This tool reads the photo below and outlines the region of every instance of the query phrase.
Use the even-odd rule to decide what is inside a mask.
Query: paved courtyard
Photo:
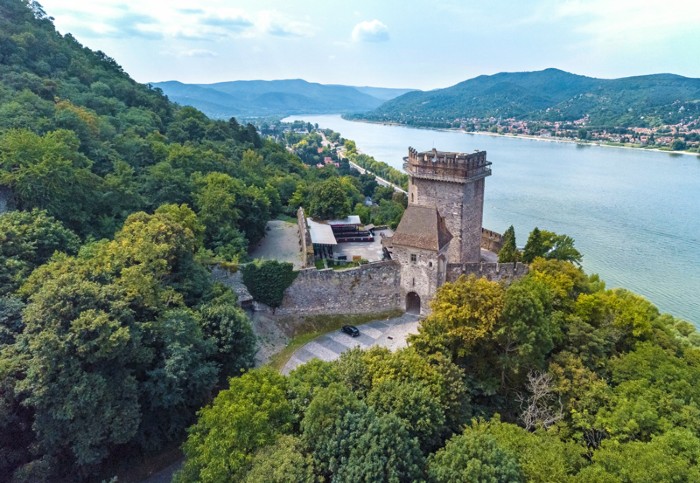
[[[417,333],[420,317],[410,314],[405,314],[399,317],[385,320],[379,320],[357,326],[360,332],[359,337],[352,337],[340,331],[329,333],[319,337],[303,346],[294,353],[282,370],[282,374],[287,374],[297,367],[314,358],[329,361],[339,358],[342,353],[355,347],[366,348],[375,346],[388,348],[392,351],[407,346],[406,340],[408,335]]]
[[[346,256],[348,260],[352,260],[354,256],[359,256],[369,261],[379,261],[383,260],[383,251],[381,243],[381,234],[388,236],[393,235],[393,231],[389,229],[383,230],[375,230],[374,242],[346,242],[340,243],[334,247],[334,257]]]

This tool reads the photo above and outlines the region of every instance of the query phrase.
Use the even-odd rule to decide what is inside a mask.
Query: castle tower
[[[414,205],[437,208],[444,220],[452,237],[448,248],[447,263],[464,263],[479,262],[482,231],[483,209],[485,177],[491,175],[490,162],[486,160],[486,151],[478,151],[472,154],[438,151],[434,149],[426,152],[419,152],[409,147],[409,155],[404,160],[404,168],[409,176],[408,198],[409,206]]]

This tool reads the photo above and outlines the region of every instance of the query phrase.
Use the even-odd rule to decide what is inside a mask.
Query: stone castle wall
[[[521,278],[529,272],[529,267],[525,264],[518,262],[514,263],[478,263],[456,264],[448,264],[447,271],[447,281],[452,282],[456,281],[460,275],[474,275],[478,277],[483,277],[489,280],[496,281],[502,281],[509,283]]]
[[[484,179],[476,180],[465,184],[415,178],[411,178],[409,186],[409,203],[425,206],[437,206],[440,214],[444,217],[448,229],[453,237],[450,243],[448,254],[448,261],[452,263],[459,263],[467,261],[478,261],[480,257],[482,217],[484,194]]]
[[[303,208],[300,207],[297,211],[297,215],[298,231],[301,254],[302,254],[302,267],[305,268],[314,266],[314,251],[307,225],[305,214]]]
[[[376,313],[402,308],[400,297],[400,266],[392,260],[362,265],[356,268],[336,271],[331,269],[319,270],[313,268],[300,270],[296,279],[286,291],[281,305],[274,313],[282,316],[291,315],[346,314]]]
[[[406,309],[404,302],[408,293],[414,292],[419,296],[421,303],[421,313],[427,313],[428,305],[427,303],[432,297],[445,279],[445,267],[446,249],[438,253],[432,251],[394,245],[392,258],[401,265],[401,294],[402,308]]]
[[[499,233],[483,228],[482,229],[481,244],[481,248],[488,250],[494,253],[498,253],[502,249],[503,243],[503,236]]]

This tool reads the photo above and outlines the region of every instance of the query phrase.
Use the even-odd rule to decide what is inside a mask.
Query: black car
[[[344,325],[341,330],[345,333],[352,336],[352,337],[356,337],[360,335],[360,331],[355,326],[349,325]]]

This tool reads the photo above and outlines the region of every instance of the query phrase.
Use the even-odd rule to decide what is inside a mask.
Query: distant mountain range
[[[600,79],[573,74],[556,69],[547,69],[542,71],[484,75],[462,82],[451,87],[424,92],[413,91],[389,101],[372,111],[349,117],[368,120],[427,126],[454,125],[458,119],[475,118],[513,118],[525,120],[572,121],[588,115],[591,126],[639,126],[687,122],[700,116],[700,80],[671,74],[659,74],[613,79]]]
[[[182,105],[191,105],[213,118],[283,116],[299,114],[350,113],[368,111],[376,108],[386,101],[411,91],[411,89],[400,89],[317,84],[298,79],[293,80],[253,81],[235,81],[210,84],[187,84],[176,81],[158,82],[150,84],[161,89],[172,100]]]

